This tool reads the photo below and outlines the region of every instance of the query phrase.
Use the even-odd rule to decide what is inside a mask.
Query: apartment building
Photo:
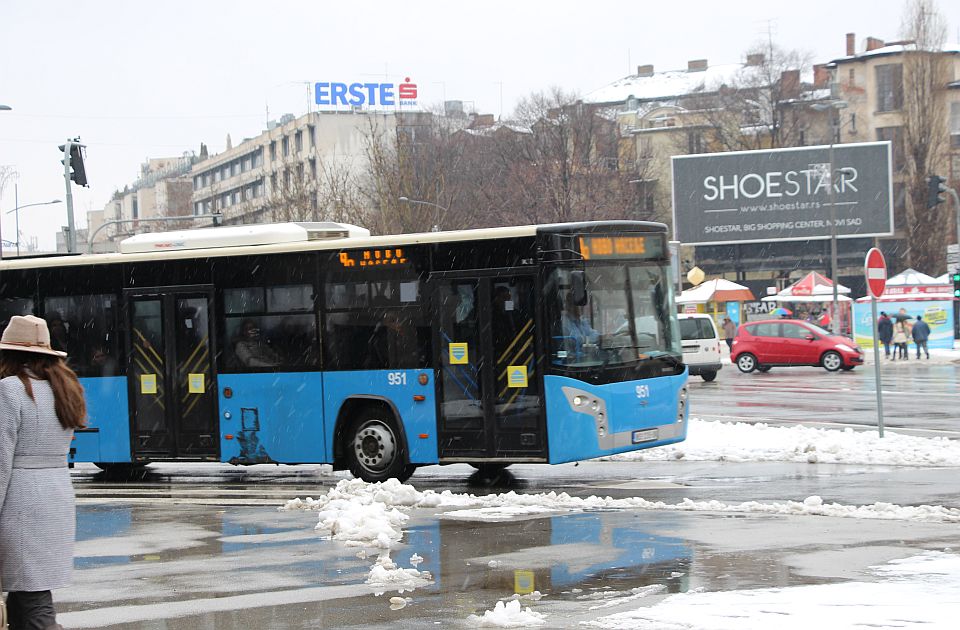
[[[640,189],[644,207],[669,224],[672,220],[671,156],[707,152],[889,140],[894,144],[896,234],[890,239],[879,239],[892,266],[898,266],[906,230],[902,169],[904,156],[900,134],[903,79],[899,64],[910,44],[890,44],[868,37],[861,53],[855,51],[855,35],[847,35],[847,56],[813,66],[811,73],[791,68],[773,68],[763,54],[749,54],[742,63],[713,65],[702,59],[689,61],[686,70],[655,72],[652,65],[640,65],[635,73],[585,96],[593,106],[610,108],[620,125],[620,168],[629,172]],[[685,247],[681,255],[687,268],[695,264],[710,274],[725,276],[750,284],[761,295],[768,286],[782,285],[805,270],[830,271],[830,241],[826,239],[806,242],[755,243]],[[949,83],[936,97],[948,100],[942,133],[949,135],[950,154],[941,171],[953,180],[960,174],[960,57],[953,47],[941,53],[951,60]],[[864,285],[862,270],[863,252],[877,243],[873,238],[838,240],[839,281],[857,291]]]
[[[908,184],[907,153],[911,148],[906,143],[904,128],[910,115],[907,91],[913,79],[910,74],[917,67],[910,56],[918,54],[913,41],[886,42],[874,37],[867,37],[862,51],[857,52],[855,33],[847,33],[846,38],[846,55],[830,62],[833,95],[842,107],[837,109],[838,142],[890,141],[892,145],[895,233],[892,239],[880,239],[885,255],[895,261],[902,256],[910,243],[911,226],[906,188]],[[929,101],[929,107],[943,112],[943,120],[933,126],[933,133],[942,134],[942,152],[923,175],[936,174],[946,177],[953,187],[960,183],[960,47],[951,45],[936,53],[942,63],[942,84],[924,95]],[[946,233],[955,236],[955,221],[950,221],[943,226]],[[940,269],[923,269],[938,276]]]
[[[286,115],[263,132],[194,165],[191,173],[193,190],[192,211],[194,215],[220,213],[224,224],[317,219],[324,213],[329,189],[324,183],[336,175],[359,174],[367,163],[365,143],[372,136],[395,133],[398,126],[408,125],[418,114],[408,113],[358,111],[354,112],[312,112],[299,117]]]
[[[78,247],[86,247],[95,252],[116,252],[116,240],[139,232],[155,230],[165,222],[140,220],[191,215],[192,182],[188,175],[196,158],[191,152],[178,157],[158,158],[149,159],[141,165],[140,175],[136,181],[113,194],[102,210],[87,212],[88,234],[93,240],[92,247],[87,236],[81,241],[78,234]]]

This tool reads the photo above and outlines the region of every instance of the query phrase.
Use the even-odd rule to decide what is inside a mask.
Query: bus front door
[[[213,354],[211,305],[212,293],[206,290],[182,289],[151,292],[128,293],[127,302],[130,321],[128,344],[128,384],[131,403],[133,460],[166,459],[185,459],[206,460],[218,458],[217,402],[212,361]]]
[[[446,273],[431,279],[438,348],[437,366],[440,460],[447,462],[547,462],[547,445],[542,403],[542,388],[536,360],[535,299],[534,277],[529,275],[480,277]]]

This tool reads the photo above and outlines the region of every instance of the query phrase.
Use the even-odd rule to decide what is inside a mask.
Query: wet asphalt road
[[[828,518],[641,510],[562,513],[486,524],[445,517],[442,510],[414,509],[400,545],[391,555],[402,567],[414,552],[436,579],[432,585],[402,595],[412,599],[402,611],[389,609],[390,592],[378,595],[364,583],[373,558],[358,558],[356,549],[325,539],[313,530],[318,518],[313,512],[279,512],[275,508],[291,497],[317,496],[348,475],[317,466],[239,468],[205,465],[155,465],[145,480],[121,484],[100,479],[89,466],[74,472],[79,504],[75,585],[56,593],[62,623],[69,628],[161,629],[336,628],[466,628],[469,614],[480,614],[524,587],[541,591],[543,599],[525,603],[548,616],[548,628],[578,627],[578,622],[653,603],[666,594],[694,589],[725,590],[869,579],[867,567],[926,549],[958,548],[960,533],[955,525]],[[519,466],[497,486],[489,486],[463,465],[420,469],[409,482],[419,488],[475,493],[564,491],[578,496],[636,496],[675,504],[685,498],[728,502],[798,500],[816,494],[831,502],[862,504],[880,500],[903,504],[935,503],[960,508],[955,482],[957,470],[769,463],[681,462],[586,462],[576,466]],[[665,593],[641,603],[623,599],[634,589],[655,584],[665,586]]]
[[[875,378],[872,361],[849,372],[830,373],[822,368],[808,367],[773,368],[770,372],[743,374],[734,365],[725,365],[714,382],[708,384],[698,377],[690,377],[691,415],[707,419],[758,421],[772,421],[776,423],[832,424],[860,426],[877,426]],[[912,358],[907,361],[882,361],[881,371],[885,427],[915,430],[920,436],[934,431],[950,437],[960,437],[960,364],[942,360],[916,360]]]
[[[347,476],[324,466],[258,466],[242,468],[216,464],[155,464],[145,479],[129,482],[104,480],[93,467],[81,465],[73,472],[78,498],[78,539],[73,587],[55,592],[61,622],[68,628],[111,628],[119,630],[165,630],[277,628],[466,628],[468,616],[492,609],[497,601],[523,590],[538,590],[544,598],[523,603],[548,616],[547,628],[574,628],[582,621],[651,604],[670,593],[699,589],[713,591],[871,579],[868,567],[926,549],[960,548],[957,525],[856,519],[641,510],[562,513],[489,524],[458,520],[438,510],[416,509],[392,558],[402,567],[414,552],[436,579],[432,585],[403,594],[411,602],[401,610],[390,610],[391,591],[379,595],[364,583],[373,559],[313,531],[318,518],[314,512],[280,512],[276,508],[292,497],[318,496]],[[956,470],[817,464],[699,462],[586,462],[559,466],[515,466],[493,486],[464,465],[420,468],[410,481],[416,488],[465,493],[562,491],[579,496],[637,497],[674,504],[686,499],[736,502],[798,500],[817,494],[827,501],[857,506],[882,501],[903,505],[929,504],[960,508]],[[869,368],[831,375],[818,368],[774,369],[771,373],[743,375],[728,365],[713,384],[691,379],[692,415],[707,418],[875,426],[873,375]],[[960,400],[956,385],[960,366],[944,363],[884,366],[888,426],[950,436],[957,432]],[[641,601],[628,600],[631,590],[651,585],[663,585],[664,593]]]

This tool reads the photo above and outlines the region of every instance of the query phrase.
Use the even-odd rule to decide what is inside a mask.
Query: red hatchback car
[[[823,366],[827,371],[850,370],[863,363],[863,352],[851,339],[833,334],[813,324],[798,320],[780,319],[751,322],[739,326],[731,352],[731,360],[744,374],[756,370],[765,372],[776,366]]]

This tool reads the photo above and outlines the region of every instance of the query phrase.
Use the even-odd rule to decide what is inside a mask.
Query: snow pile
[[[686,498],[675,504],[648,500],[638,497],[615,498],[595,496],[578,497],[556,492],[529,494],[505,493],[480,496],[448,492],[419,491],[394,479],[389,481],[368,484],[359,480],[343,480],[327,494],[338,497],[330,501],[325,498],[306,502],[294,499],[279,509],[320,509],[322,526],[327,529],[340,528],[334,536],[351,544],[373,544],[385,548],[402,537],[401,527],[407,516],[395,509],[427,505],[440,508],[450,507],[461,508],[472,506],[477,509],[456,509],[443,514],[444,518],[459,519],[460,515],[473,520],[481,515],[488,521],[498,514],[502,520],[509,520],[519,513],[632,509],[697,512],[750,513],[802,516],[820,516],[867,519],[936,522],[960,522],[960,509],[926,505],[904,506],[883,502],[860,506],[826,503],[818,496],[811,496],[801,502],[793,501],[726,503],[714,500],[696,501]],[[369,514],[375,514],[377,519],[367,525],[362,519]],[[512,510],[503,510],[507,507],[519,508]],[[372,497],[378,500],[371,504]]]
[[[383,549],[387,549],[402,538],[402,527],[409,517],[395,508],[388,508],[384,503],[356,504],[344,499],[337,499],[320,510],[318,523],[314,529],[329,531],[333,539],[345,541],[348,546],[375,546]]]
[[[872,627],[894,628],[913,627],[944,628],[955,627],[960,610],[960,556],[938,552],[927,552],[921,555],[892,562],[872,569],[879,582],[858,582],[719,592],[690,592],[670,596],[652,606],[600,618],[580,624],[596,628],[634,630],[709,628],[713,630],[746,630],[770,628],[781,630],[807,630],[818,627],[840,630]]]
[[[280,510],[318,510],[318,523],[314,529],[330,532],[332,539],[342,541],[349,546],[375,547],[381,550],[376,561],[371,567],[365,583],[374,588],[377,596],[388,590],[396,590],[401,593],[429,584],[433,578],[429,571],[420,571],[416,568],[424,559],[414,552],[409,561],[414,568],[400,568],[390,557],[390,549],[402,539],[402,528],[410,517],[398,509],[414,506],[436,506],[442,501],[436,493],[418,491],[412,486],[402,484],[396,479],[370,484],[358,479],[341,481],[325,495],[317,499],[308,497],[304,500],[297,498],[287,502]],[[392,598],[391,609],[397,610],[407,605]],[[366,551],[362,549],[357,555],[362,559],[367,557]]]
[[[528,607],[524,610],[519,601],[515,599],[506,602],[498,601],[493,611],[484,611],[482,616],[472,615],[468,616],[468,623],[476,626],[485,627],[517,628],[542,626],[546,624],[545,615],[532,610]]]
[[[376,562],[371,568],[365,583],[375,588],[386,590],[398,590],[401,594],[406,590],[411,590],[429,584],[432,580],[432,575],[427,571],[420,571],[415,568],[406,569],[398,567],[391,559],[388,551],[384,551],[379,556]]]
[[[694,418],[690,422],[687,439],[683,442],[663,447],[620,454],[603,459],[622,461],[661,461],[668,460],[754,462],[763,461],[780,461],[805,463],[839,463],[865,465],[931,466],[960,466],[960,442],[942,438],[922,438],[886,432],[883,439],[874,431],[834,430],[801,426],[777,427],[764,424],[732,423],[705,421]]]
[[[420,492],[411,485],[404,484],[395,479],[390,479],[384,482],[368,483],[360,479],[349,479],[340,481],[322,497],[315,499],[308,497],[302,500],[298,498],[292,499],[279,509],[284,510],[323,510],[329,505],[342,501],[341,505],[365,505],[380,504],[399,507],[437,507],[441,505],[455,505],[462,495],[455,495],[449,491],[437,492],[430,490]],[[464,501],[462,505],[469,505],[470,501]]]

